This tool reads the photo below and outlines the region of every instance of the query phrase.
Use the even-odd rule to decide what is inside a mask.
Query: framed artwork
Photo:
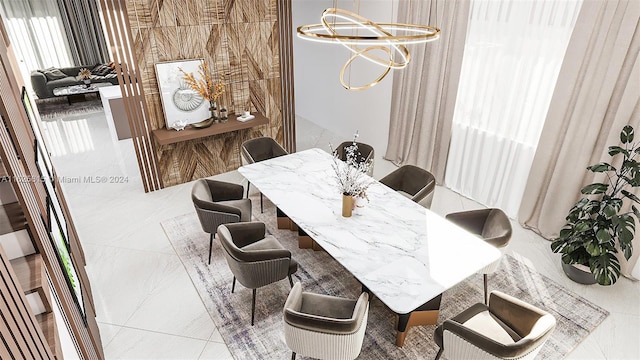
[[[199,70],[199,66],[203,63],[203,59],[194,59],[190,60],[185,60],[157,63],[155,64],[157,81],[159,88],[164,112],[166,127],[168,130],[175,122],[182,121],[191,124],[210,118],[209,103],[200,96],[186,84],[180,69],[187,73],[192,73],[197,76]]]

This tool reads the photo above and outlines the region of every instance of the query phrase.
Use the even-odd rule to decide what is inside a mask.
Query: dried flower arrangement
[[[224,77],[223,77],[215,84],[209,71],[208,66],[205,62],[202,62],[199,67],[198,75],[200,76],[197,80],[193,73],[187,73],[180,68],[179,71],[181,72],[186,83],[191,89],[197,92],[199,96],[208,101],[212,104],[225,92]]]
[[[350,195],[354,197],[360,197],[368,200],[366,195],[366,191],[373,181],[370,177],[365,176],[371,165],[371,160],[367,161],[359,161],[363,157],[358,150],[358,146],[356,140],[358,136],[358,132],[355,133],[352,145],[345,148],[346,156],[346,161],[340,160],[337,153],[330,144],[330,148],[333,155],[333,162],[332,167],[335,172],[335,178],[341,192],[345,195]]]
[[[90,79],[92,74],[91,73],[87,68],[83,68],[79,71],[78,76],[81,80],[88,80]]]

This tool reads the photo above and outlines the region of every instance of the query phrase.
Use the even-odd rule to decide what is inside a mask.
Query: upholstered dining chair
[[[252,289],[252,300],[251,325],[254,325],[256,290],[261,287],[268,285],[288,277],[290,285],[293,287],[291,275],[297,271],[298,265],[296,261],[291,258],[291,252],[283,248],[281,244],[272,236],[266,234],[265,224],[260,222],[250,222],[222,225],[218,227],[217,233],[223,248],[226,260],[233,275],[232,292],[234,292],[236,280],[245,287]]]
[[[445,216],[447,219],[481,238],[486,242],[494,246],[504,253],[512,235],[512,227],[509,218],[502,210],[494,208],[483,209],[451,213]],[[483,274],[484,286],[484,302],[486,305],[488,300],[487,293],[487,279],[488,275],[496,271],[500,263],[501,258],[477,272]]]
[[[289,154],[289,153],[272,138],[268,137],[259,137],[243,142],[241,148],[242,160],[243,164],[250,164]],[[263,212],[263,197],[260,193],[260,198],[261,212]],[[246,197],[249,196],[250,183],[248,181]]]
[[[435,360],[444,354],[449,359],[534,359],[555,328],[556,322],[554,316],[545,311],[511,296],[494,290],[490,296],[488,305],[478,303],[450,319],[445,320],[435,331],[434,340],[440,348]]]
[[[284,307],[284,320],[285,340],[292,352],[292,360],[295,360],[296,354],[321,359],[355,359],[360,354],[367,324],[369,307],[368,294],[364,292],[355,300],[325,295],[303,292],[301,284],[296,282],[289,295]]]
[[[192,189],[191,197],[203,231],[210,234],[209,259],[209,265],[211,262],[211,256],[213,240],[219,225],[227,223],[242,222],[251,221],[251,201],[243,198],[244,189],[241,185],[208,179],[198,179]]]
[[[431,173],[426,170],[416,166],[410,165],[403,165],[387,175],[380,180],[381,183],[395,190],[401,194],[407,197],[426,208],[430,208],[433,200],[434,192],[436,183],[435,178]]]
[[[370,166],[366,175],[373,176],[374,159],[375,157],[374,148],[369,145],[364,143],[356,142],[358,149],[359,154],[358,158],[358,162],[370,162]],[[334,153],[337,154],[338,158],[343,161],[347,161],[347,153],[346,149],[354,143],[353,141],[346,141],[337,146],[334,150]]]

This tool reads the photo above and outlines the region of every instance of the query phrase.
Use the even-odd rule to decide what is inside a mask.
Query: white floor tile
[[[117,334],[122,328],[122,326],[120,326],[99,322],[98,323],[102,344],[104,349],[109,344]]]
[[[204,350],[199,358],[203,360],[232,360],[233,356],[230,353],[225,345],[217,342],[208,342],[206,345]]]
[[[106,359],[118,359],[122,360],[129,359],[198,359],[200,355],[208,344],[207,341],[154,332],[128,328],[123,328],[105,349],[105,355]]]
[[[216,326],[211,318],[185,270],[181,269],[161,275],[165,278],[140,305],[126,323],[127,327],[154,331],[204,340],[209,340],[216,330]]]

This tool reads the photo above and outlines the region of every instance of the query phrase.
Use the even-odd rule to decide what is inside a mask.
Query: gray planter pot
[[[568,265],[563,262],[561,262],[563,270],[568,277],[572,280],[578,283],[588,285],[596,284],[597,282],[593,274],[587,269],[586,271],[579,268],[573,265]]]

